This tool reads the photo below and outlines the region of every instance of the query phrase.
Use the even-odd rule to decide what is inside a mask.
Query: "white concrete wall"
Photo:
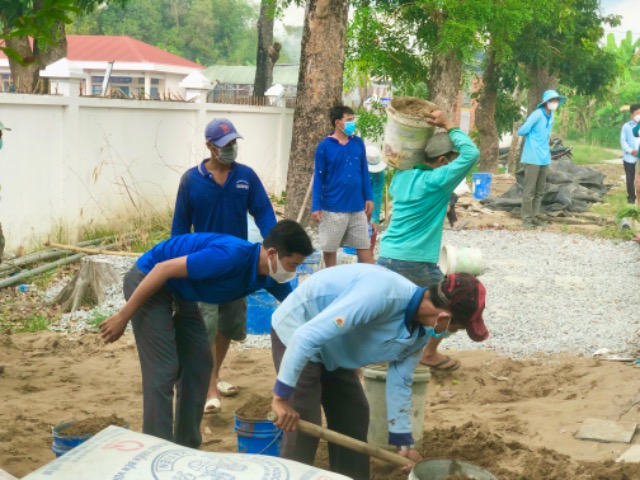
[[[293,110],[283,108],[168,102],[158,102],[76,97],[0,94],[0,121],[14,130],[4,133],[4,147],[0,152],[0,218],[9,250],[22,246],[28,249],[62,232],[73,240],[83,226],[103,224],[172,209],[181,173],[207,156],[203,128],[212,118],[225,117],[232,121],[245,140],[239,140],[239,161],[255,169],[269,193],[279,195],[285,190],[287,169],[293,124]]]

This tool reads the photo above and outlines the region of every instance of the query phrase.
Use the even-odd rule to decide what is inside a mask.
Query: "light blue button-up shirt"
[[[628,163],[635,164],[637,160],[637,156],[631,154],[631,150],[638,150],[640,142],[640,139],[634,136],[633,129],[637,125],[635,121],[631,120],[623,125],[621,132],[620,142],[623,152],[624,150],[623,161]]]
[[[545,166],[551,164],[551,156],[549,142],[550,137],[554,120],[553,112],[547,115],[543,107],[540,107],[530,114],[526,121],[517,132],[519,136],[525,136],[525,141],[521,161],[524,164],[528,164]]]
[[[379,266],[368,264],[351,264],[329,268],[316,273],[294,290],[275,312],[272,318],[272,327],[287,348],[281,363],[274,392],[285,399],[292,394],[304,367],[309,361],[321,363],[330,371],[340,368],[354,369],[374,363],[389,362],[386,389],[387,413],[389,428],[389,443],[393,445],[407,445],[413,443],[410,418],[411,392],[414,371],[429,337],[422,326],[414,324],[413,318],[422,300],[426,289],[418,287],[398,274]]]

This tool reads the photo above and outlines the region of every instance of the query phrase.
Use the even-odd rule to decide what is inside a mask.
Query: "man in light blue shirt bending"
[[[522,203],[523,228],[541,227],[547,225],[539,218],[541,205],[545,190],[548,167],[551,162],[551,155],[549,143],[554,119],[554,111],[566,102],[566,97],[560,95],[554,90],[546,90],[543,95],[543,100],[531,114],[517,132],[519,136],[526,137],[521,162],[524,167],[524,176],[525,182]]]
[[[413,376],[423,349],[430,338],[441,338],[463,328],[474,341],[484,341],[489,335],[482,316],[485,304],[485,287],[474,277],[467,274],[453,274],[429,288],[419,287],[399,274],[379,266],[367,264],[350,264],[323,270],[313,275],[289,295],[272,316],[272,349],[274,362],[278,373],[272,407],[278,418],[275,424],[285,431],[280,456],[313,465],[318,440],[305,434],[295,432],[298,418],[320,424],[323,409],[329,429],[366,442],[369,422],[369,406],[357,373],[358,368],[374,363],[388,362],[386,394],[389,444],[398,447],[400,454],[414,461],[422,459],[413,444],[410,410]],[[369,480],[369,460],[367,456],[329,444],[330,470],[358,480]]]

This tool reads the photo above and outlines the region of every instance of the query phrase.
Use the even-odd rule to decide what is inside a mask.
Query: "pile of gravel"
[[[624,355],[637,353],[640,336],[640,248],[633,242],[616,242],[579,236],[530,231],[467,230],[458,232],[445,231],[443,244],[463,248],[477,248],[481,250],[485,264],[485,273],[479,277],[487,289],[486,307],[484,317],[491,334],[490,339],[482,343],[471,342],[463,331],[445,340],[441,347],[463,350],[476,349],[490,349],[515,358],[541,353],[548,354],[567,352],[590,355],[601,349]],[[111,315],[124,305],[121,282],[112,288],[105,303],[91,310],[64,315],[57,329],[71,331],[90,329],[92,319]],[[249,335],[244,343],[235,344],[235,348],[271,348],[269,335]],[[118,273],[123,276],[136,259],[126,257],[100,256],[111,262]]]
[[[608,349],[611,353],[632,354],[637,353],[640,328],[640,248],[632,242],[617,242],[580,236],[526,231],[446,231],[443,244],[457,247],[477,248],[482,251],[486,269],[484,274],[479,277],[488,291],[484,318],[491,334],[490,339],[482,343],[474,343],[463,333],[456,334],[443,342],[442,347],[461,349],[491,349],[515,358],[541,353],[547,354],[569,352],[590,355],[601,349]]]

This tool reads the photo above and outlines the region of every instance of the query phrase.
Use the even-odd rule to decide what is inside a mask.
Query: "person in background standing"
[[[554,112],[566,102],[566,97],[560,95],[554,90],[548,90],[544,92],[542,102],[538,104],[536,110],[532,112],[517,132],[519,136],[525,137],[525,144],[523,150],[521,162],[524,166],[524,187],[522,203],[523,228],[529,228],[539,227],[547,225],[539,218],[542,201],[545,191],[548,168],[551,161],[551,155],[549,142],[554,120]]]
[[[358,261],[362,263],[373,263],[368,230],[368,219],[373,209],[373,203],[364,143],[361,138],[355,135],[355,117],[352,109],[341,104],[330,109],[329,116],[334,132],[319,143],[315,152],[313,188],[311,214],[314,221],[319,222],[319,246],[323,253],[325,267],[335,266],[337,262],[337,250],[343,245],[355,247],[357,251]]]
[[[385,177],[386,163],[382,160],[380,150],[375,146],[366,146],[366,154],[367,160],[372,192],[373,208],[370,223],[372,232],[371,239],[371,252],[373,257],[380,223],[380,218],[383,201],[383,194],[385,182]]]
[[[630,106],[631,120],[627,122],[622,126],[620,138],[620,142],[623,153],[623,164],[626,178],[627,200],[628,204],[635,204],[638,199],[636,196],[636,189],[634,183],[636,175],[640,175],[640,169],[637,168],[639,144],[640,140],[634,136],[634,127],[640,124],[640,104],[634,104]]]
[[[224,233],[247,241],[248,233],[247,212],[253,216],[264,239],[276,223],[275,214],[265,189],[257,174],[250,167],[236,162],[238,148],[236,140],[242,138],[230,120],[221,118],[212,120],[205,129],[205,141],[211,157],[185,172],[181,180],[176,201],[171,234],[175,236],[190,233],[192,229],[197,233]],[[243,340],[246,336],[247,298],[240,298],[231,302],[220,304],[199,303],[215,360],[204,413],[217,413],[222,409],[219,395],[230,396],[238,393],[237,387],[220,379],[220,370],[232,340]]]

